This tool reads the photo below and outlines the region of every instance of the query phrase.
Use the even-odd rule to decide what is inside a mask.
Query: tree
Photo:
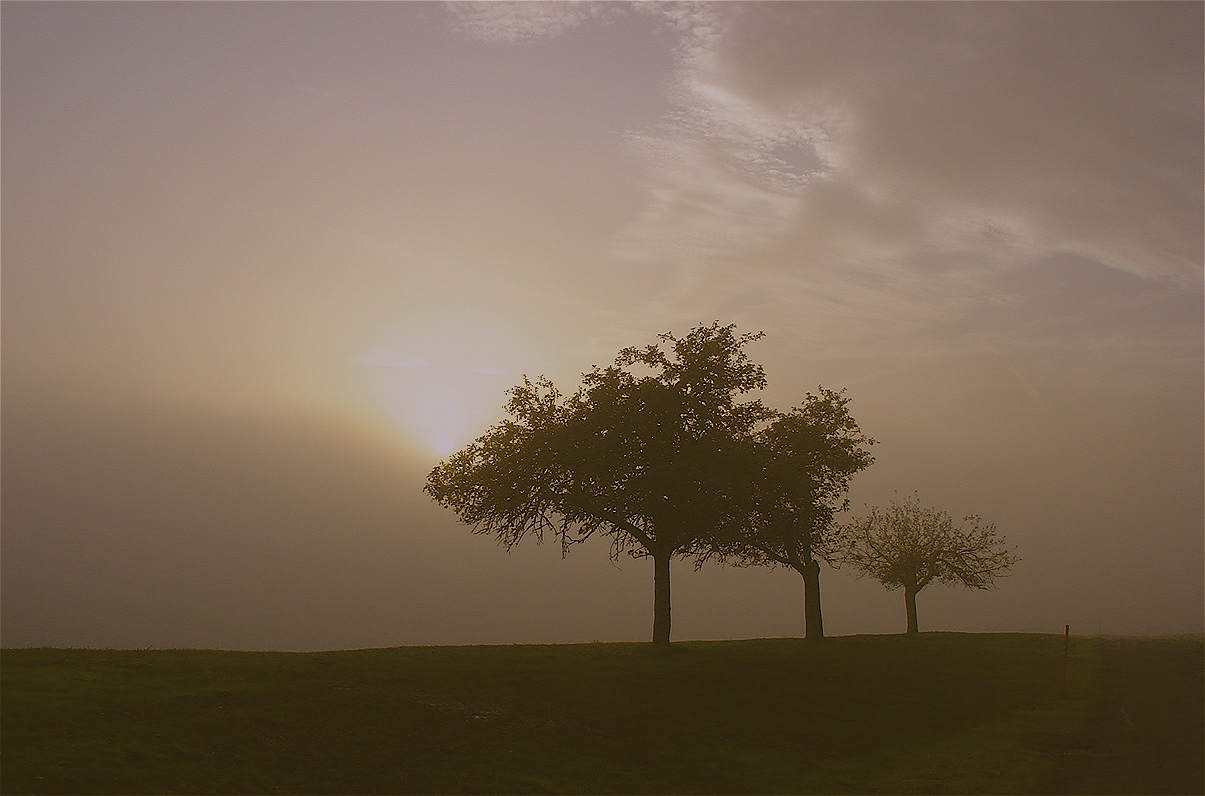
[[[731,496],[745,479],[742,454],[757,425],[772,414],[759,401],[737,402],[737,396],[765,386],[764,372],[742,350],[762,334],[735,334],[734,325],[697,327],[680,339],[669,333],[659,335],[659,344],[622,350],[612,365],[585,373],[580,388],[570,396],[563,395],[546,379],[525,382],[509,391],[508,418],[437,466],[429,475],[425,489],[437,502],[453,509],[476,533],[494,535],[508,548],[532,534],[541,542],[547,532],[558,538],[563,550],[598,533],[610,538],[612,556],[652,557],[654,565],[654,644],[667,647],[670,637],[670,560],[697,550],[731,511]]]
[[[788,566],[801,575],[804,585],[805,638],[818,640],[824,636],[820,591],[820,560],[828,560],[835,515],[848,507],[847,491],[851,477],[875,461],[866,448],[875,441],[864,435],[847,408],[849,401],[842,393],[820,387],[818,394],[808,393],[801,405],[786,413],[775,413],[773,422],[754,435],[750,457],[754,477],[744,510],[730,511],[730,524],[701,556],[701,560],[712,556],[746,565]]]
[[[904,588],[907,634],[918,633],[916,594],[932,582],[957,583],[969,588],[987,589],[993,585],[996,578],[1006,576],[1018,559],[1006,546],[994,525],[984,525],[978,516],[966,516],[958,526],[948,514],[921,505],[918,498],[914,495],[900,502],[893,500],[885,511],[873,506],[867,516],[850,522],[842,528],[839,558],[883,583],[890,590]]]

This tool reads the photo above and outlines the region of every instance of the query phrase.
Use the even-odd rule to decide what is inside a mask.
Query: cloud
[[[1012,265],[1070,251],[1131,274],[1198,285],[1201,247],[1201,9],[1190,5],[1080,4],[733,4],[697,17],[679,13],[674,22],[685,31],[674,97],[678,111],[662,127],[631,137],[648,164],[647,205],[618,250],[623,256],[659,261],[740,254],[765,260],[767,248],[796,263],[823,262],[873,271],[951,260]]]
[[[1202,11],[1192,4],[923,4],[913,3],[545,4],[455,5],[462,23],[492,41],[520,42],[565,32],[596,14],[644,13],[675,32],[675,72],[664,88],[668,111],[655,123],[625,133],[640,165],[643,202],[612,242],[611,256],[660,275],[660,284],[615,323],[628,329],[664,328],[719,317],[760,328],[789,330],[793,344],[817,357],[855,357],[869,352],[905,361],[962,351],[1055,345],[1069,352],[1110,351],[1110,315],[1083,311],[1089,300],[1071,297],[1054,311],[1071,310],[1081,322],[1040,327],[1059,343],[1027,335],[1046,284],[1039,274],[1075,263],[1086,284],[1113,272],[1156,286],[1157,302],[1179,307],[1176,297],[1200,296],[1202,276]],[[1178,351],[1184,314],[1176,310],[1166,323],[1138,331],[1154,350]],[[1107,305],[1119,314],[1151,306],[1145,292],[1119,286]],[[1199,349],[1199,321],[1187,337]]]
[[[494,2],[448,2],[445,7],[453,17],[457,28],[480,40],[503,44],[518,44],[559,35],[588,21],[608,13],[607,4],[587,2],[574,3],[533,1],[511,2],[502,0]]]

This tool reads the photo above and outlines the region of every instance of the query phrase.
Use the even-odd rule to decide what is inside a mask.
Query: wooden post
[[[1068,679],[1069,640],[1069,625],[1065,625],[1064,642],[1064,649],[1062,673],[1062,688],[1064,697],[1067,691]]]

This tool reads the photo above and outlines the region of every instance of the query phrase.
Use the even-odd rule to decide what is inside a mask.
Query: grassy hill
[[[421,647],[313,653],[263,653],[204,651],[5,650],[1,656],[2,793],[1062,793],[1114,784],[1131,794],[1148,766],[1124,756],[1128,738],[1104,732],[1118,722],[1111,683],[1118,682],[1107,639],[1072,638],[1068,683],[1064,686],[1061,635],[928,633],[917,636],[848,636],[812,644],[796,639],[677,643],[668,654],[642,644]],[[1169,773],[1171,792],[1201,792],[1201,638],[1144,640],[1150,690],[1197,689],[1169,695],[1183,716],[1157,712],[1152,720],[1168,726],[1163,743],[1187,744]]]

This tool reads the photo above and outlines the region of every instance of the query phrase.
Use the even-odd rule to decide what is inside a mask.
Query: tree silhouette
[[[1010,552],[994,525],[984,525],[978,516],[966,516],[958,526],[946,512],[922,506],[914,494],[901,502],[893,500],[885,511],[873,506],[867,516],[852,521],[841,528],[840,560],[877,579],[889,589],[904,588],[907,628],[907,634],[918,633],[916,594],[932,582],[957,583],[969,588],[990,588],[997,577],[1003,577],[1019,559]]]
[[[748,444],[758,425],[773,414],[758,401],[738,402],[737,397],[765,385],[764,371],[742,349],[762,334],[735,334],[733,325],[698,326],[681,339],[669,333],[659,335],[659,344],[622,350],[612,365],[583,374],[582,384],[573,395],[563,395],[546,379],[525,382],[509,391],[508,418],[437,466],[429,475],[425,490],[438,502],[453,509],[476,533],[494,535],[508,548],[531,534],[541,541],[548,532],[559,539],[563,551],[597,533],[610,537],[612,556],[652,557],[654,565],[654,644],[667,647],[670,637],[670,560],[699,550],[744,502],[737,499],[748,479]]]
[[[839,392],[820,388],[817,394],[807,394],[801,405],[784,414],[776,413],[774,421],[755,436],[751,456],[754,477],[747,507],[730,514],[732,523],[700,558],[714,556],[745,565],[787,566],[800,574],[804,584],[805,638],[818,639],[824,636],[820,591],[820,560],[829,560],[834,516],[848,507],[847,491],[851,477],[875,461],[866,448],[875,441],[864,435],[846,407],[850,401]]]

